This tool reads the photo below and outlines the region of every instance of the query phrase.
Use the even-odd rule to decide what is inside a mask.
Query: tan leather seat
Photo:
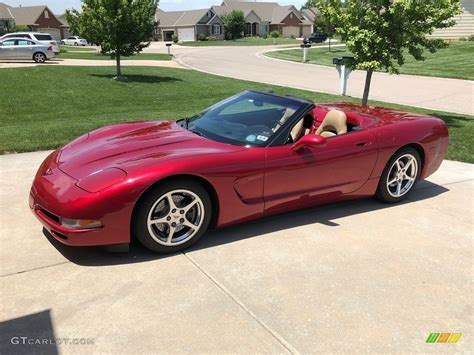
[[[323,121],[315,133],[316,134],[321,136],[327,138],[347,133],[347,118],[345,113],[341,111],[337,110],[330,110],[326,115]]]
[[[290,136],[292,140],[292,142],[295,142],[305,135],[309,134],[310,130],[309,128],[311,127],[313,121],[313,117],[310,115],[308,115],[303,118],[294,126],[290,132]]]

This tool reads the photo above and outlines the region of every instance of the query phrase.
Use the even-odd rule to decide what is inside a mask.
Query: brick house
[[[46,5],[36,6],[32,6],[12,7],[0,2],[0,12],[4,13],[6,8],[8,12],[12,17],[15,24],[21,26],[28,26],[29,30],[37,32],[45,32],[50,33],[57,41],[65,37],[68,27],[56,17],[56,16]]]

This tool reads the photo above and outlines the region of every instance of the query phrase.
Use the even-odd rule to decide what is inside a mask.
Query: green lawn
[[[97,50],[94,48],[79,46],[75,46],[61,45],[60,47],[61,53],[65,52],[74,51],[82,51],[80,52],[89,51],[94,52]]]
[[[60,52],[62,53],[55,58],[60,59],[74,59],[97,60],[112,60],[110,55],[97,54],[96,51],[89,52],[73,51],[68,51],[66,52]],[[173,57],[167,54],[157,53],[142,53],[128,57],[121,57],[122,60],[171,60]]]
[[[426,61],[416,61],[409,55],[407,55],[405,64],[400,69],[401,74],[409,74],[452,78],[474,80],[474,62],[473,58],[474,50],[474,42],[453,42],[448,48],[439,50],[436,54],[426,53]],[[348,56],[352,54],[343,47],[334,47],[330,53],[325,46],[325,48],[310,49],[309,54],[309,63],[332,66],[333,57]],[[302,50],[299,49],[295,50],[288,50],[266,53],[267,56],[292,61],[301,62],[303,57]]]
[[[272,38],[266,38],[268,39],[260,38],[240,38],[242,39],[230,40],[202,41],[197,41],[183,42],[178,45],[185,46],[191,46],[195,47],[208,46],[253,46],[274,45],[274,42]],[[291,44],[297,45],[302,43],[300,41],[295,39],[287,38],[276,38],[276,45]]]
[[[88,131],[116,122],[158,119],[175,119],[195,114],[218,101],[238,92],[248,89],[273,90],[277,93],[297,96],[318,102],[344,101],[359,102],[358,99],[321,93],[317,93],[226,78],[183,69],[131,67],[124,68],[124,75],[130,79],[126,82],[113,81],[114,67],[56,67],[40,66],[27,68],[0,69],[0,82],[8,82],[8,89],[0,91],[1,114],[0,135],[0,153],[21,152],[50,149],[55,148]],[[403,107],[391,104],[383,105],[437,116],[445,120],[450,128],[451,141],[448,158],[474,163],[474,117],[423,109]],[[370,104],[383,104],[376,101]]]

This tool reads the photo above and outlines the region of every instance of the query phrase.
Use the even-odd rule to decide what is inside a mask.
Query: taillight
[[[48,51],[52,51],[53,49],[51,45],[48,49]]]

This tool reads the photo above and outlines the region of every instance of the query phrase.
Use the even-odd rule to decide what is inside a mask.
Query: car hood
[[[60,151],[57,164],[60,170],[76,179],[80,179],[105,169],[113,167],[127,171],[136,166],[142,166],[147,164],[156,165],[168,160],[174,160],[210,154],[222,154],[241,150],[245,147],[234,146],[213,141],[188,131],[172,121],[159,121],[157,122],[140,122],[121,124],[110,126],[94,131],[79,138],[64,146]]]

